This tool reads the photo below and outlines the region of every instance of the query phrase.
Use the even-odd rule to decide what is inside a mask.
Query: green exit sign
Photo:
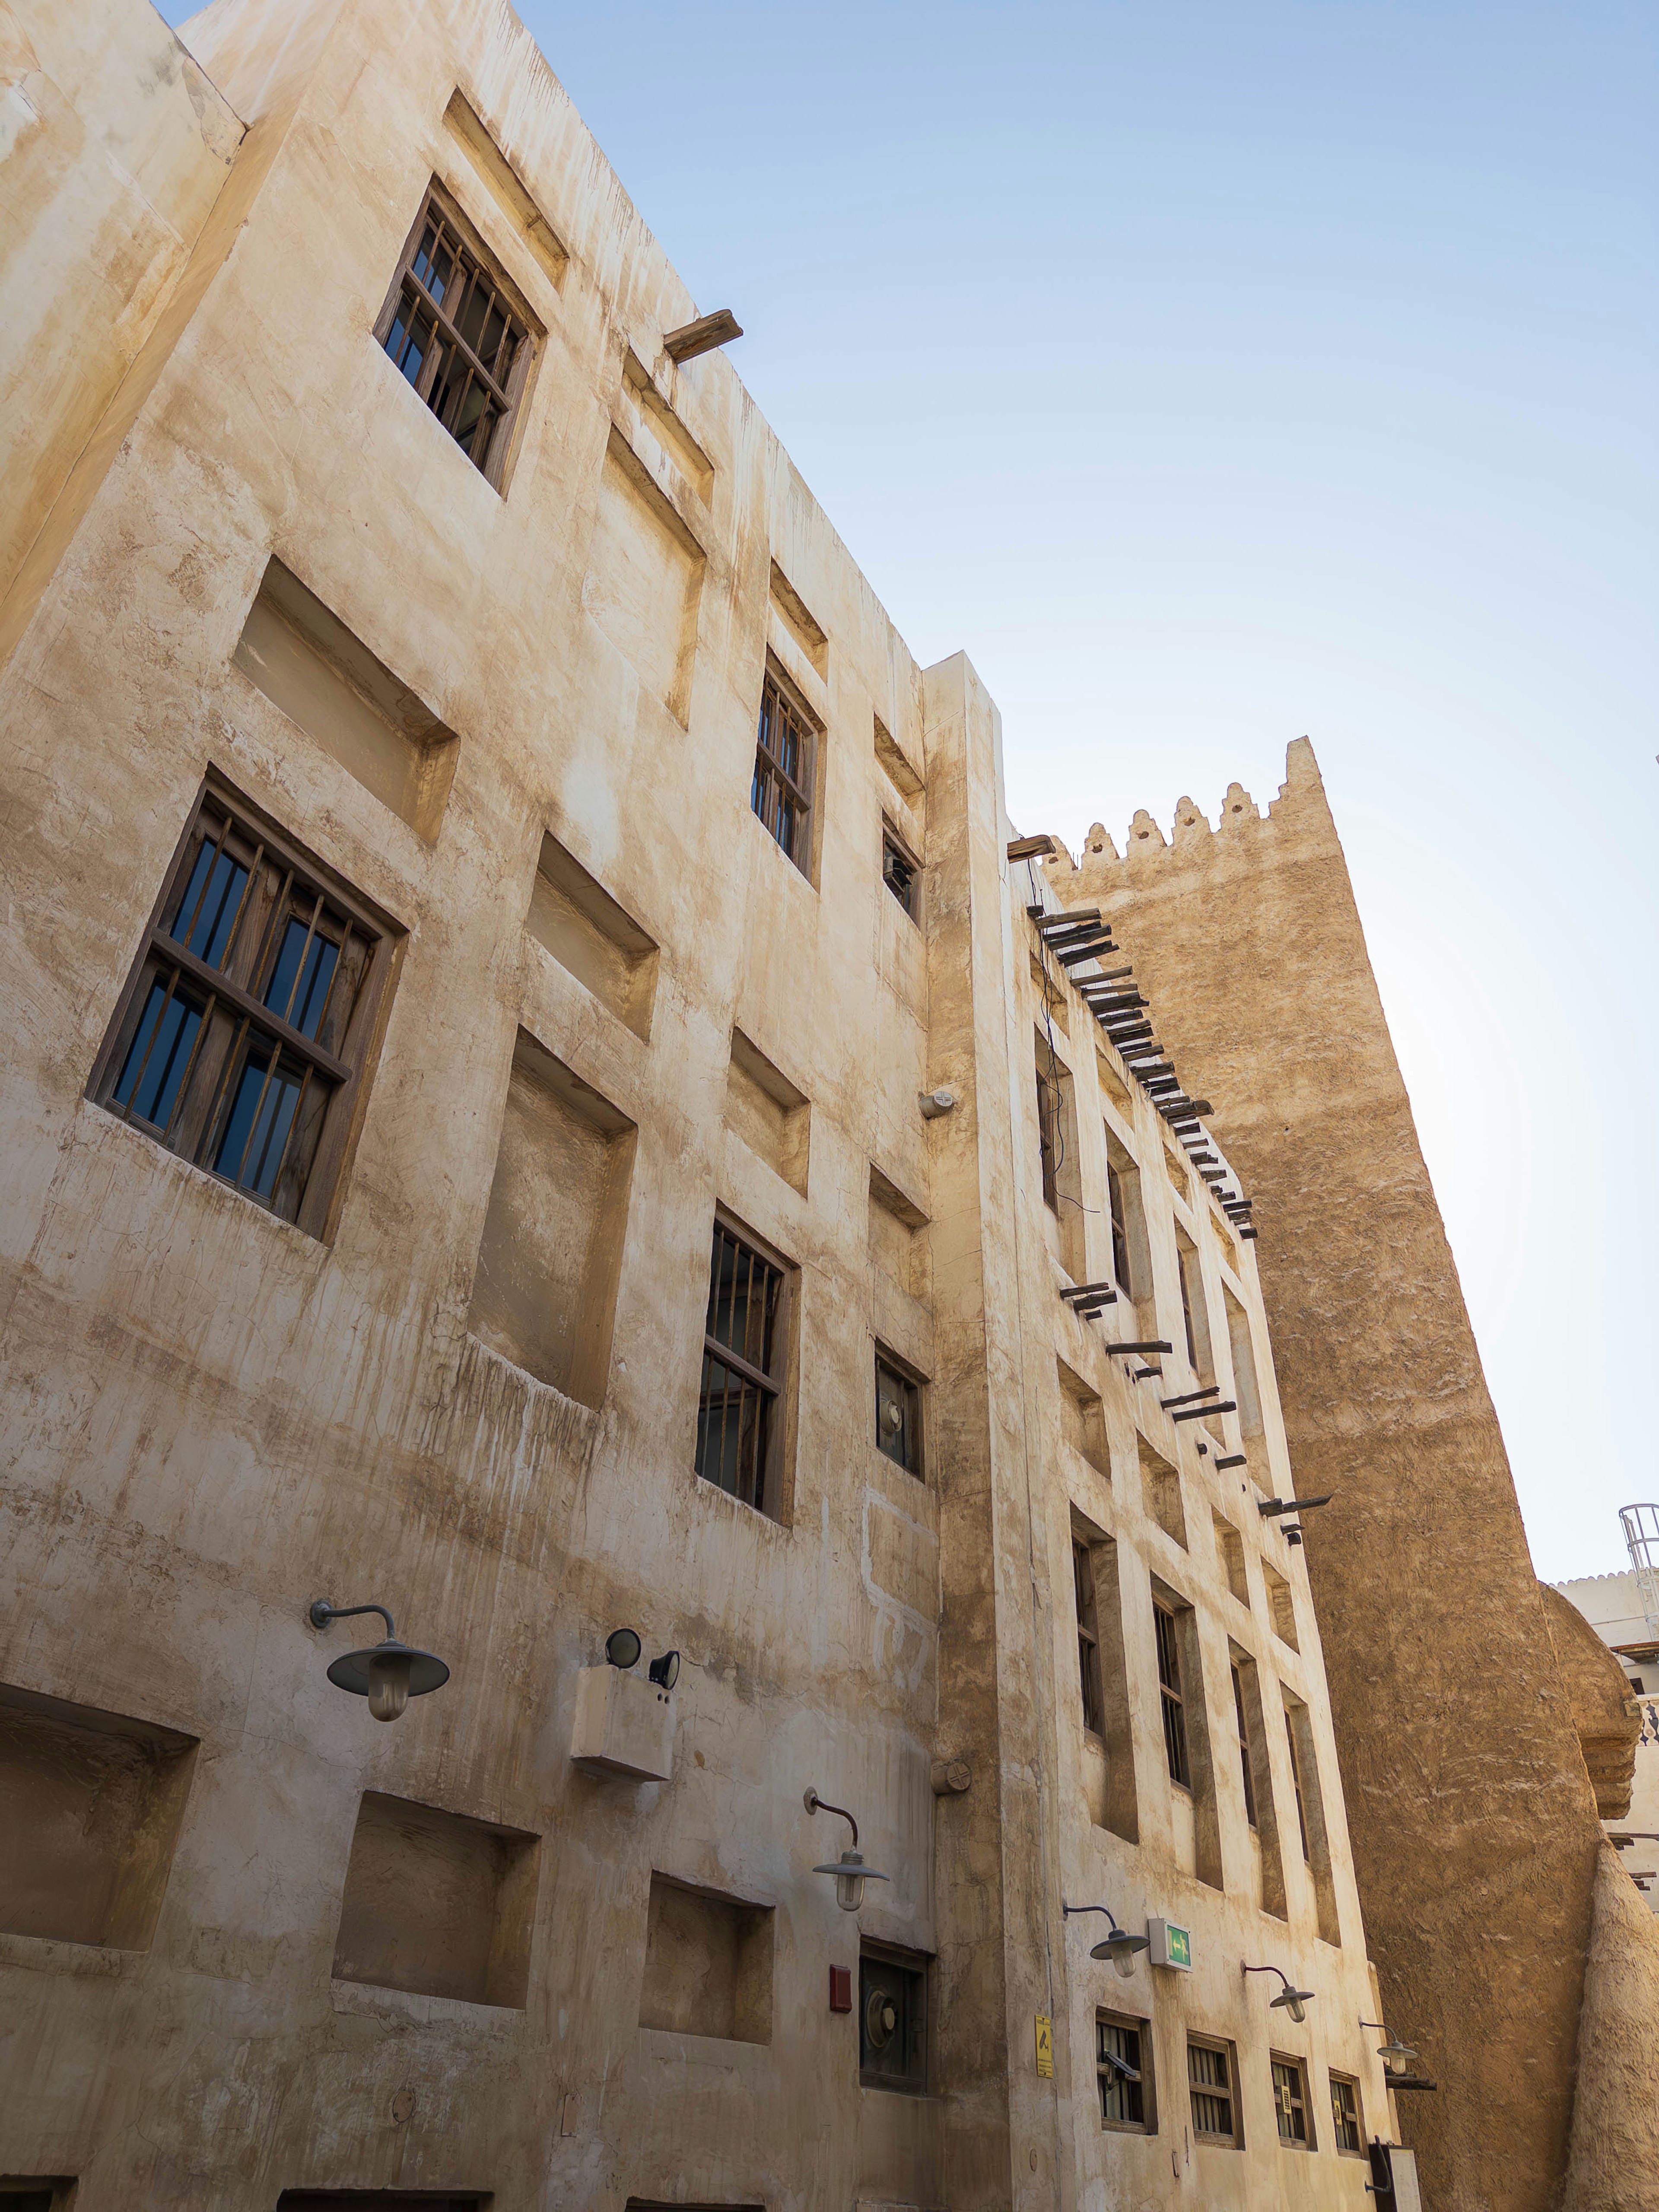
[[[1192,1970],[1193,1962],[1190,1929],[1164,1918],[1150,1917],[1147,1923],[1149,1964],[1188,1972]]]

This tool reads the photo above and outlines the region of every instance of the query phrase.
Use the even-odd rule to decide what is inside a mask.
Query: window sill
[[[860,2071],[859,2077],[859,2086],[862,2089],[902,2096],[917,2100],[925,2100],[930,2096],[926,2084],[899,2081],[887,2077],[872,2075]]]

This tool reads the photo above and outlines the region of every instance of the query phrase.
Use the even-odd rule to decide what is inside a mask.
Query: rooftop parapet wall
[[[1098,902],[1158,1012],[1160,1035],[1188,1084],[1214,1102],[1213,1126],[1256,1200],[1257,1252],[1298,1490],[1335,1492],[1334,1506],[1309,1522],[1305,1551],[1323,1638],[1364,1911],[1389,2020],[1417,2047],[1442,2087],[1401,2115],[1421,2157],[1425,2200],[1472,2212],[1540,2212],[1558,2201],[1567,2158],[1575,2047],[1598,1836],[1595,1801],[1542,1613],[1504,1446],[1373,975],[1343,854],[1310,744],[1291,745],[1285,783],[1265,816],[1235,783],[1213,827],[1183,799],[1169,842],[1143,811],[1121,856],[1103,830],[1091,830],[1080,866],[1054,861],[1049,878],[1066,903]]]

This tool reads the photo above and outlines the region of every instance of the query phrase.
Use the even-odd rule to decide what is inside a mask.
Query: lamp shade
[[[441,1687],[450,1677],[450,1668],[434,1655],[409,1647],[390,1636],[377,1645],[349,1653],[333,1661],[326,1670],[329,1680],[342,1690],[368,1698],[375,1719],[390,1722],[401,1715],[410,1697],[424,1695]]]
[[[1136,1954],[1150,1949],[1149,1940],[1145,1935],[1133,1935],[1120,1929],[1115,1929],[1114,1932],[1091,1949],[1090,1957],[1097,1960],[1110,1960],[1120,1975],[1127,1978],[1133,1975]]]
[[[861,1903],[865,1882],[871,1880],[887,1881],[889,1876],[866,1866],[860,1853],[850,1848],[842,1852],[838,1862],[815,1867],[814,1872],[835,1878],[836,1901],[842,1911],[856,1912]]]

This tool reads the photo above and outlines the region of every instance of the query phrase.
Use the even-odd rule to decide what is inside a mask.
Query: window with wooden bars
[[[816,732],[804,708],[769,671],[763,681],[751,797],[751,808],[784,852],[810,879],[811,866],[811,817]]]
[[[1089,1544],[1074,1537],[1072,1544],[1084,1728],[1098,1735],[1103,1735],[1103,1705],[1093,1563]]]
[[[1339,2153],[1364,2155],[1365,2152],[1363,2118],[1359,2100],[1358,2083],[1352,2078],[1333,2072],[1328,2076],[1332,2106],[1334,2147]]]
[[[493,485],[500,486],[515,410],[520,404],[531,357],[532,338],[524,313],[489,264],[453,203],[434,181],[410,235],[375,334],[382,346],[422,399]]]
[[[284,1219],[322,1237],[342,1176],[392,963],[392,929],[374,910],[251,807],[211,781],[200,793],[88,1088],[95,1102]]]
[[[1103,2127],[1146,2134],[1153,2131],[1150,2075],[1151,2040],[1146,2021],[1113,2014],[1097,2016],[1097,2068]]]
[[[1180,1659],[1178,1624],[1173,1613],[1161,1604],[1154,1604],[1154,1620],[1158,1668],[1167,1766],[1171,1780],[1190,1788],[1190,1774]]]
[[[1233,2146],[1237,2142],[1231,2051],[1226,2045],[1188,2038],[1188,2061],[1190,2105],[1194,2133],[1200,2142]]]
[[[1313,2138],[1306,2098],[1304,2067],[1297,2059],[1272,2057],[1271,2066],[1278,2133],[1280,2142],[1297,2148],[1312,2148]]]
[[[1058,1087],[1039,1066],[1036,1072],[1042,1188],[1044,1203],[1056,1213],[1059,1210],[1058,1170],[1060,1135],[1061,1095]]]
[[[1127,1212],[1122,1179],[1118,1168],[1108,1158],[1107,1178],[1114,1279],[1120,1289],[1133,1296]]]
[[[777,1436],[781,1410],[786,1270],[717,1219],[714,1231],[696,1450],[696,1474],[763,1512],[775,1510]]]
[[[1231,1668],[1237,1735],[1241,1760],[1245,1808],[1249,1826],[1254,1829],[1258,1826],[1243,1686],[1240,1667],[1234,1662]]]
[[[1290,1762],[1302,1851],[1304,1860],[1311,1863],[1311,1855],[1304,1800],[1304,1785],[1293,1717],[1287,1709],[1285,1717]]]
[[[884,822],[882,865],[883,882],[908,916],[914,921],[919,920],[921,876],[920,866],[896,832]]]

